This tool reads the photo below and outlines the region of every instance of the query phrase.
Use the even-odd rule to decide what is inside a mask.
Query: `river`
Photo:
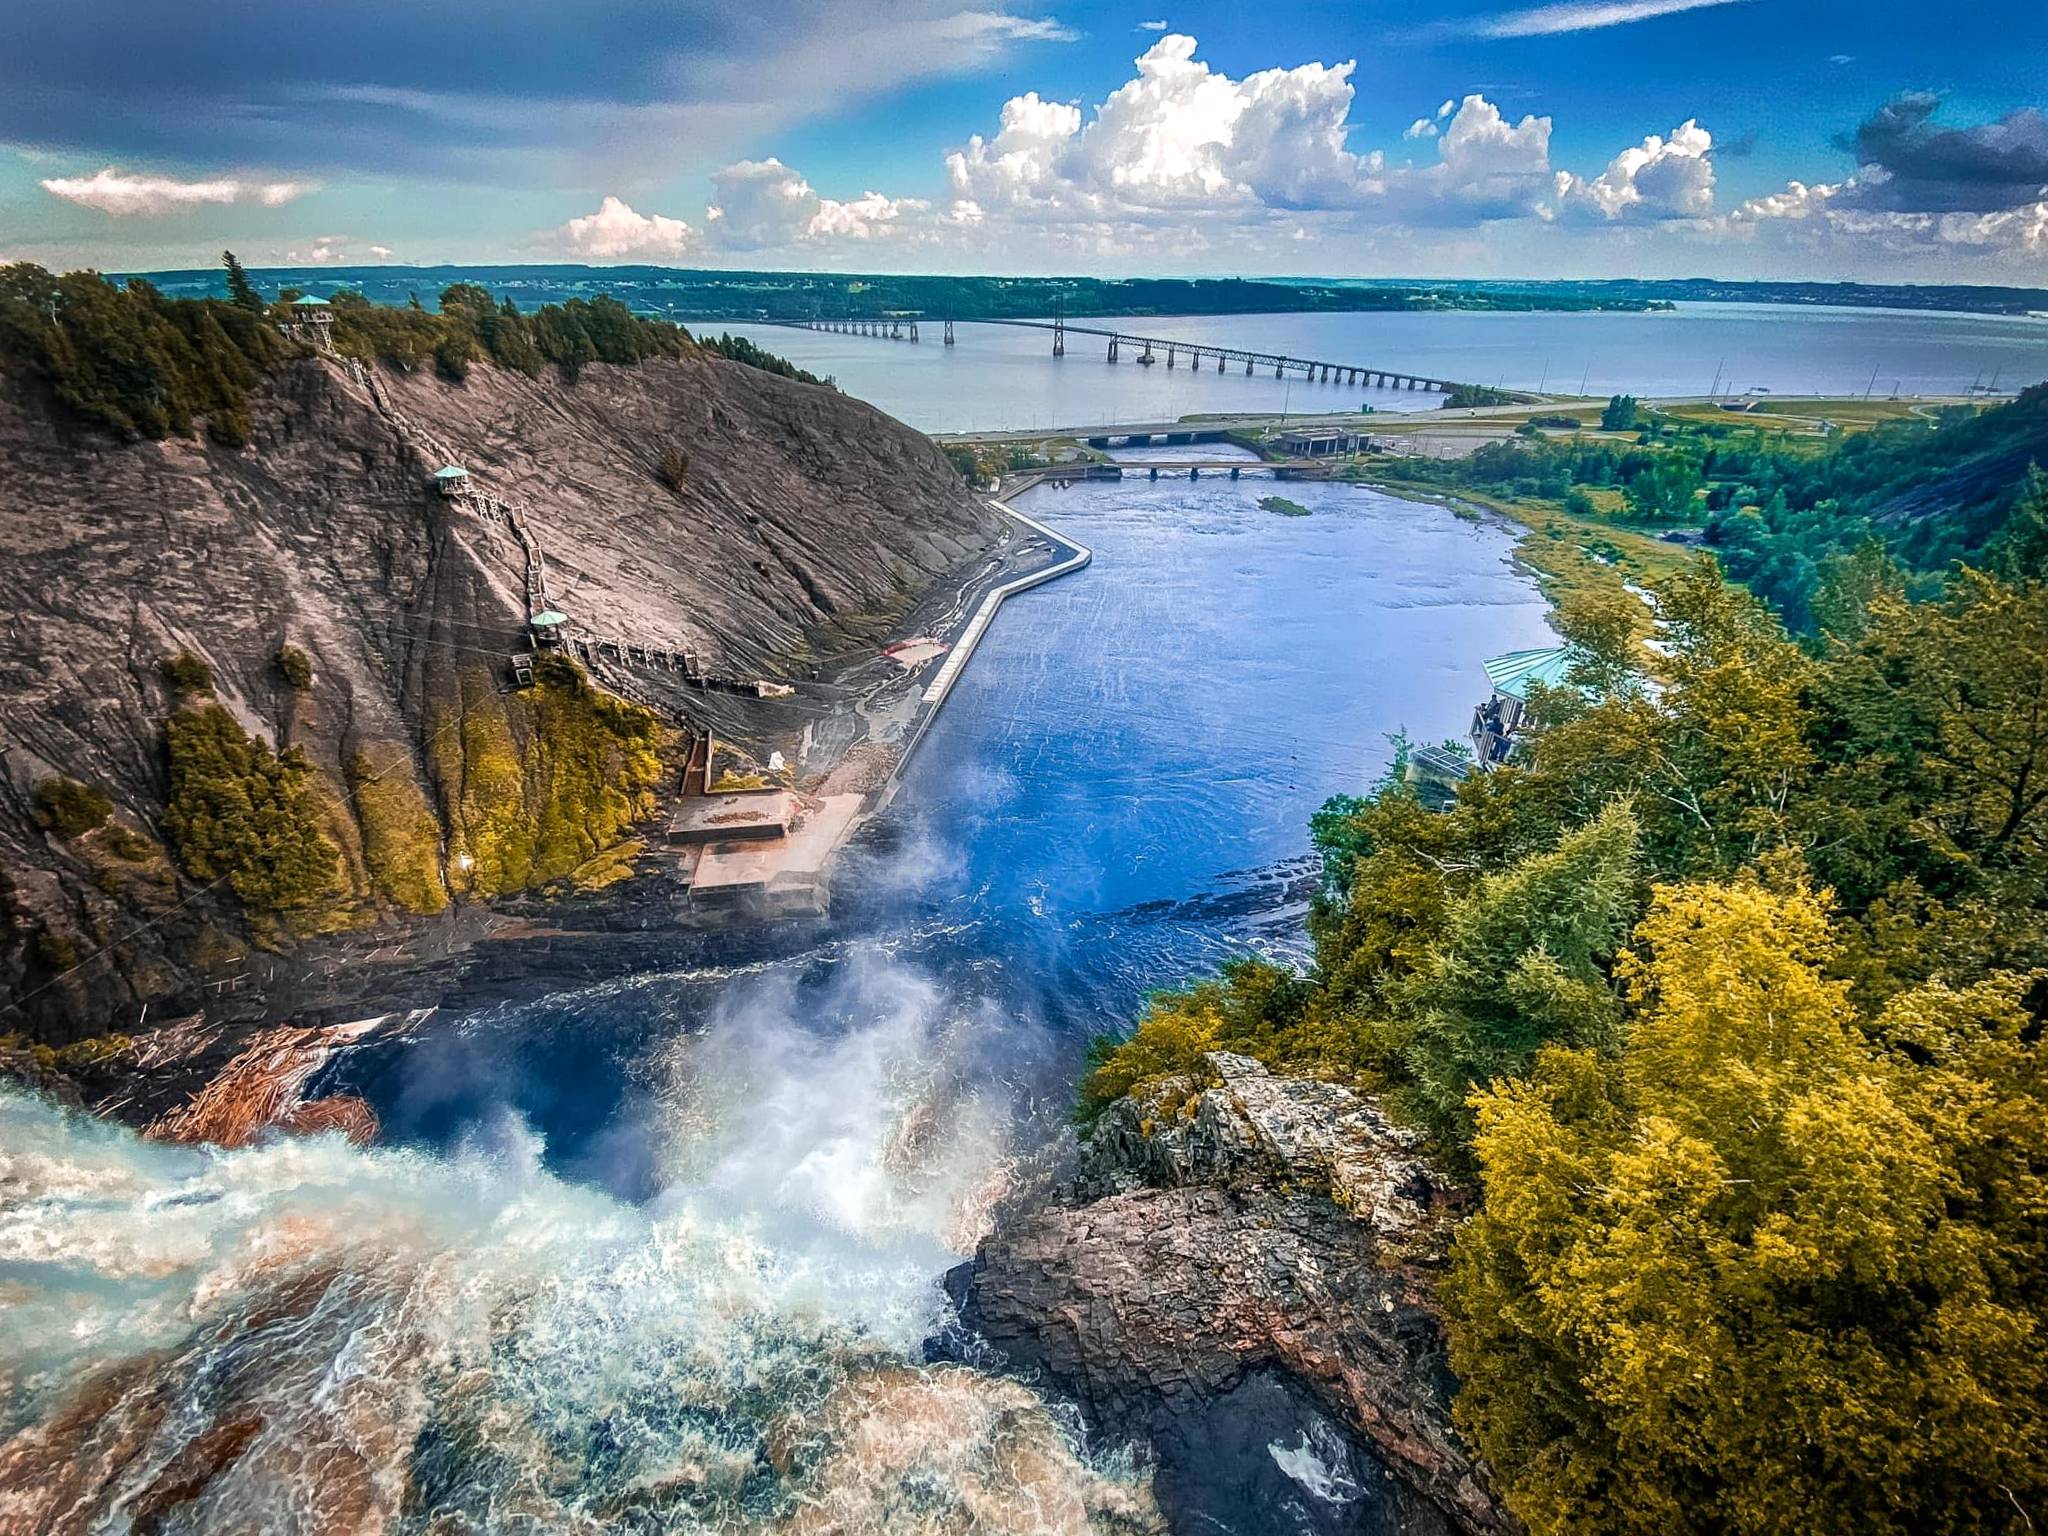
[[[1079,1522],[1150,1519],[1145,1478],[1112,1446],[1081,1455],[1070,1426],[1022,1387],[967,1370],[918,1366],[921,1340],[944,1321],[937,1276],[971,1249],[992,1201],[1033,1178],[1065,1117],[1084,1040],[1127,1025],[1152,987],[1208,972],[1231,952],[1301,955],[1310,811],[1380,771],[1394,729],[1435,740],[1462,730],[1488,654],[1546,639],[1544,605],[1509,560],[1510,534],[1358,487],[1289,486],[1306,518],[1261,509],[1269,481],[1210,479],[1033,491],[1025,506],[1094,547],[1092,566],[1007,606],[923,745],[894,808],[845,856],[832,931],[792,955],[631,978],[442,1021],[412,1044],[342,1057],[324,1086],[366,1094],[380,1111],[384,1144],[359,1152],[332,1138],[231,1152],[162,1146],[0,1096],[0,1392],[17,1462],[0,1466],[9,1511],[157,1509],[159,1530],[328,1529],[366,1511],[408,1530],[940,1530],[971,1506],[989,1530],[1028,1529],[1050,1509]],[[1271,1529],[1321,1530],[1331,1478],[1288,1445],[1229,1473],[1228,1499],[1297,1512]],[[905,1514],[904,1479],[923,1479],[923,1515]]]
[[[1657,313],[1359,313],[1127,318],[1076,322],[1151,336],[1268,351],[1480,384],[1596,394],[1685,395],[1765,389],[1780,394],[1959,394],[1978,384],[2011,390],[2048,379],[2048,319],[1853,308],[1701,303]],[[1254,374],[1205,368],[1136,366],[1130,348],[1110,367],[1100,338],[1076,335],[1058,361],[1043,331],[961,323],[956,347],[944,348],[934,322],[917,343],[779,327],[729,327],[914,425],[931,432],[1163,420],[1195,412],[1435,409],[1441,396]]]

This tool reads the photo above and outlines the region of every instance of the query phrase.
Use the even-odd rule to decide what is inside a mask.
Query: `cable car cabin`
[[[450,464],[444,466],[435,472],[434,481],[437,489],[443,497],[456,497],[469,489],[469,474],[463,466]]]
[[[529,688],[534,685],[534,668],[535,656],[531,652],[514,653],[510,659],[511,670],[515,686],[521,689]]]
[[[529,621],[528,629],[532,644],[538,649],[554,649],[563,646],[567,616],[558,611],[550,609],[534,615]]]

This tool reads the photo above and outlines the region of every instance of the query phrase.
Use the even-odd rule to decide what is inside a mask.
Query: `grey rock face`
[[[1036,1371],[1077,1400],[1090,1423],[1108,1434],[1148,1438],[1160,1460],[1160,1496],[1179,1527],[1317,1531],[1492,1532],[1514,1529],[1449,1422],[1450,1378],[1433,1294],[1453,1214],[1449,1195],[1407,1134],[1360,1096],[1335,1086],[1274,1076],[1253,1060],[1217,1053],[1208,1060],[1218,1082],[1187,1100],[1170,1088],[1149,1104],[1114,1105],[1090,1139],[1068,1201],[1003,1223],[948,1280],[964,1326],[1016,1367]],[[1273,1489],[1257,1492],[1258,1456],[1219,1457],[1216,1419],[1248,1412],[1272,1464],[1298,1474],[1300,1518],[1276,1524]]]
[[[438,809],[428,750],[468,701],[508,685],[508,656],[526,648],[526,554],[504,516],[435,495],[432,473],[453,459],[539,537],[553,601],[596,638],[697,654],[709,673],[799,678],[808,658],[873,643],[942,576],[983,562],[999,521],[927,439],[859,401],[708,356],[534,377],[480,365],[462,382],[307,358],[281,367],[255,394],[250,446],[231,450],[199,437],[124,443],[68,417],[36,380],[0,372],[0,866],[0,1027],[56,1043],[206,1006],[242,973],[292,969],[245,951],[234,907],[177,880],[161,857],[138,865],[46,834],[34,821],[34,784],[56,774],[87,781],[112,797],[120,826],[153,837],[169,790],[161,738],[171,703],[157,664],[186,650],[210,664],[219,700],[254,734],[302,749],[328,781],[344,818],[344,764],[359,750],[410,760],[419,789]],[[312,687],[286,688],[274,658],[287,642],[311,658]],[[51,956],[94,954],[117,939],[117,953],[73,979]],[[671,449],[689,461],[676,487],[659,473]]]

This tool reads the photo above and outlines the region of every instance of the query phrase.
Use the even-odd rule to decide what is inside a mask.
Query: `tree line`
[[[60,403],[84,419],[129,439],[189,435],[201,422],[214,441],[240,447],[250,438],[250,395],[265,375],[307,349],[279,331],[300,291],[288,287],[266,300],[231,253],[224,253],[229,299],[168,298],[143,278],[118,285],[92,271],[55,275],[28,263],[0,267],[0,366],[29,371],[48,382]],[[479,360],[534,376],[551,366],[570,376],[594,362],[624,365],[709,353],[804,383],[824,382],[741,338],[697,341],[679,324],[641,316],[608,295],[539,306],[528,314],[475,283],[445,287],[431,312],[415,296],[404,306],[383,306],[344,290],[331,295],[331,343],[339,354],[407,369],[430,367],[458,383]]]

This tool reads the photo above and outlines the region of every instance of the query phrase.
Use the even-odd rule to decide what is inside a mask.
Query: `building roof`
[[[468,473],[465,467],[450,464],[444,466],[435,472],[434,478],[438,481],[442,481],[467,478]]]
[[[549,609],[534,615],[530,621],[530,625],[538,627],[555,627],[568,622],[567,616],[557,610]]]
[[[305,295],[293,301],[294,307],[329,307],[330,300],[313,295]]]
[[[1563,686],[1573,662],[1572,648],[1564,646],[1513,651],[1487,660],[1483,665],[1495,691],[1513,698],[1526,701],[1530,685],[1539,683],[1548,687]]]

